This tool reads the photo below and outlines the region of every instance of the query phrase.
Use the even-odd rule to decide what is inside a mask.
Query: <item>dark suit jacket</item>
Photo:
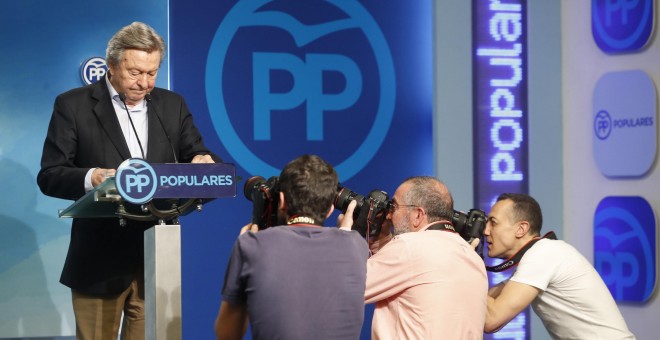
[[[37,179],[41,191],[47,195],[64,199],[76,200],[84,195],[84,178],[90,168],[117,168],[121,162],[131,157],[129,150],[118,121],[105,79],[94,84],[66,92],[56,98],[53,112],[44,144],[40,170]],[[143,267],[143,232],[155,223],[130,221],[122,228],[117,218],[98,218],[93,219],[73,219],[70,244],[60,282],[69,287],[88,294],[101,295],[115,294],[124,291],[136,275],[140,275]],[[169,135],[180,162],[189,162],[196,154],[212,154],[205,146],[184,100],[179,94],[156,87],[151,93],[152,101],[148,110],[148,143],[146,161],[153,163],[174,163],[174,156],[166,135],[154,114],[159,115]],[[217,162],[217,156],[212,155]]]

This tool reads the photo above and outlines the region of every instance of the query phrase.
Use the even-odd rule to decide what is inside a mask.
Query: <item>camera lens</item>
[[[275,176],[271,177],[267,180],[260,176],[254,176],[247,180],[244,186],[244,195],[248,200],[253,202],[253,206],[252,223],[257,224],[260,230],[276,225],[280,222],[277,219],[277,210],[279,199],[279,178]]]
[[[247,199],[251,201],[253,201],[255,192],[258,192],[259,188],[263,187],[264,186],[266,182],[265,178],[264,178],[260,176],[253,176],[247,180],[244,186],[244,194]]]
[[[356,200],[358,205],[356,206],[355,211],[357,212],[364,201],[364,197],[346,188],[341,188],[337,196],[336,195],[334,206],[339,210],[344,213],[345,213],[351,200]]]

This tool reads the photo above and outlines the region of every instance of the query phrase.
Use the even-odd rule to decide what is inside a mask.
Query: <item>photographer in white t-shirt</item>
[[[516,270],[509,279],[489,289],[486,320],[484,331],[488,333],[497,332],[521,312],[530,304],[542,321],[553,339],[635,339],[634,335],[630,332],[612,296],[601,278],[590,262],[572,246],[563,241],[539,237],[542,224],[542,214],[539,204],[532,197],[522,194],[501,194],[488,214],[488,221],[484,232],[489,256],[493,258],[500,258],[515,262],[519,260]]]

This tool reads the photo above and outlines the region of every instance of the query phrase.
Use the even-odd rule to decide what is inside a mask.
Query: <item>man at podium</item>
[[[57,96],[44,144],[40,170],[36,179],[41,190],[46,195],[64,199],[76,200],[114,174],[121,162],[129,158],[141,158],[152,163],[174,163],[178,162],[211,163],[221,160],[207,149],[183,98],[174,92],[155,87],[156,78],[166,50],[163,38],[152,28],[144,23],[134,22],[118,31],[109,41],[106,52],[106,60],[109,70],[107,76],[94,84],[68,91]],[[143,339],[145,335],[143,255],[144,231],[152,226],[154,222],[140,222],[128,220],[125,226],[120,226],[119,218],[74,218],[72,225],[70,243],[60,282],[71,288],[77,339],[117,339],[123,312],[122,339]]]

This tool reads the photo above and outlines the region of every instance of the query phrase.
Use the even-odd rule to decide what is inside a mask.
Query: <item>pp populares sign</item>
[[[599,170],[607,177],[640,177],[649,171],[655,159],[657,140],[657,132],[656,93],[654,83],[647,74],[639,70],[606,73],[600,78],[595,87],[593,96],[592,117],[593,152]]]
[[[177,164],[151,164],[141,159],[128,159],[118,167],[115,179],[117,190],[125,201],[135,204],[144,204],[153,199],[164,198],[205,198],[232,197],[236,195],[235,172],[235,165],[226,163],[204,164],[181,163]]]

